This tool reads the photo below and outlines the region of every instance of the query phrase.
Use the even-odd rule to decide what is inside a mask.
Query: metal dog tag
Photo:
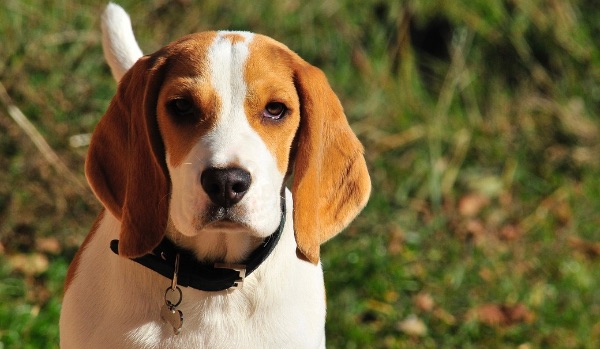
[[[181,310],[177,310],[176,308],[165,303],[161,308],[161,319],[165,322],[169,324],[173,327],[174,333],[177,336],[181,331],[183,323],[183,314]]]
[[[181,331],[183,323],[183,315],[182,311],[177,309],[182,300],[183,296],[181,289],[177,286],[179,263],[180,256],[177,253],[175,261],[174,272],[171,285],[165,291],[164,298],[165,304],[161,308],[160,316],[163,321],[173,326],[174,334],[178,335]],[[177,297],[175,301],[171,301],[168,297],[174,293]]]

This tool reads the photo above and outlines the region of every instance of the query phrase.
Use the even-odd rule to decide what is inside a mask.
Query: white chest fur
[[[108,247],[111,239],[117,238],[120,223],[109,213],[105,213],[96,233],[82,254],[78,273],[65,295],[65,301],[61,316],[61,348],[227,348],[315,348],[324,347],[325,300],[321,267],[299,260],[295,254],[296,246],[293,235],[291,213],[288,212],[288,221],[280,241],[271,255],[258,269],[245,280],[243,288],[219,292],[205,292],[183,287],[183,301],[178,308],[184,313],[184,323],[181,333],[175,336],[171,327],[160,320],[160,309],[164,302],[163,297],[165,289],[171,284],[169,280],[131,261],[113,254]],[[290,198],[287,206],[292,207]]]

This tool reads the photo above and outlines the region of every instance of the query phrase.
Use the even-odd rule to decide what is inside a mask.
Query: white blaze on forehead
[[[246,94],[246,84],[244,80],[244,64],[249,54],[249,45],[253,38],[253,34],[248,32],[234,32],[220,31],[208,51],[208,57],[211,69],[211,79],[213,86],[217,91],[223,103],[223,114],[228,115],[231,107],[233,109],[243,110],[244,98]],[[233,40],[237,38],[243,38],[244,41]]]
[[[238,32],[220,31],[208,51],[208,57],[211,74],[211,82],[221,101],[220,106],[219,117],[214,132],[209,133],[212,139],[210,143],[217,148],[213,154],[213,166],[225,165],[229,162],[238,162],[238,159],[230,158],[236,154],[230,154],[235,148],[234,143],[244,139],[244,134],[252,130],[245,115],[244,103],[246,95],[247,86],[244,77],[244,67],[249,54],[249,45],[253,38],[253,34],[248,32]],[[228,147],[222,148],[222,144]]]

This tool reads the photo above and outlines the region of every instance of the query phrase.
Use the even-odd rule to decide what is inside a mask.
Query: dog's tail
[[[129,16],[122,7],[113,3],[109,3],[102,16],[102,43],[105,58],[110,66],[113,77],[118,82],[127,71],[143,54],[136,41]]]

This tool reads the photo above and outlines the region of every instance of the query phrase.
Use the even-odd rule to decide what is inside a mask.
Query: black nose
[[[245,195],[249,188],[251,183],[251,176],[249,172],[240,168],[217,168],[211,167],[203,171],[201,175],[201,184],[205,191],[213,202],[221,207],[228,208],[238,203]]]

